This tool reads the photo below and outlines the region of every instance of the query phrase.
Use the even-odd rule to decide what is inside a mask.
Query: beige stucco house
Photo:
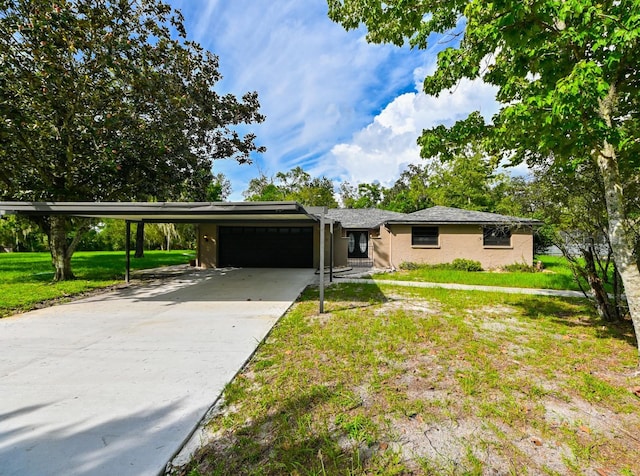
[[[402,263],[409,262],[429,264],[449,263],[458,257],[479,261],[484,269],[490,269],[514,263],[533,264],[533,229],[541,223],[534,220],[483,212],[437,206],[408,214],[376,209],[329,209],[325,214],[325,266],[371,266],[379,268],[398,268]],[[306,207],[307,215],[300,215],[298,220],[259,219],[238,221],[231,223],[204,223],[199,225],[198,264],[204,267],[246,266],[251,267],[319,267],[320,229],[321,208]]]
[[[515,263],[533,264],[533,229],[541,223],[537,220],[438,206],[408,214],[404,214],[380,210],[340,209],[330,209],[327,216],[341,223],[341,239],[347,242],[347,263],[352,264],[368,264],[381,268],[396,268],[405,262],[431,264],[448,263],[459,257],[479,261],[485,270]]]

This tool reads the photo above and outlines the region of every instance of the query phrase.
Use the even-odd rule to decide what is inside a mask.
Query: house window
[[[412,246],[438,246],[439,242],[439,231],[438,227],[412,227]]]
[[[508,227],[504,226],[493,226],[489,227],[483,227],[483,246],[511,246],[511,231]]]

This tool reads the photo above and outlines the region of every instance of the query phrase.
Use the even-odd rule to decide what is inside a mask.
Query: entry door
[[[369,240],[368,231],[349,231],[347,235],[348,235],[348,258],[368,258],[368,252]]]

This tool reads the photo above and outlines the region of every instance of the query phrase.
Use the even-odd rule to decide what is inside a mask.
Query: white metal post
[[[319,289],[320,297],[319,312],[320,314],[324,313],[324,270],[325,262],[324,264],[325,256],[325,217],[326,207],[322,207],[320,215],[320,239],[319,276]]]
[[[126,223],[125,230],[126,237],[125,242],[126,264],[125,277],[125,282],[128,283],[130,282],[130,247],[131,227],[131,223],[128,219],[124,222]]]

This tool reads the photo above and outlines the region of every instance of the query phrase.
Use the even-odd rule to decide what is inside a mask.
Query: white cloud
[[[378,181],[385,186],[390,186],[409,163],[421,163],[420,151],[416,141],[423,130],[442,124],[451,125],[456,121],[464,118],[471,112],[478,110],[489,120],[499,107],[495,100],[495,88],[480,81],[462,80],[458,86],[435,97],[417,91],[400,95],[388,104],[374,119],[370,124],[353,134],[350,141],[336,144],[316,168],[317,173],[322,173],[355,183]],[[416,87],[420,87],[424,74],[430,67],[415,69]]]

